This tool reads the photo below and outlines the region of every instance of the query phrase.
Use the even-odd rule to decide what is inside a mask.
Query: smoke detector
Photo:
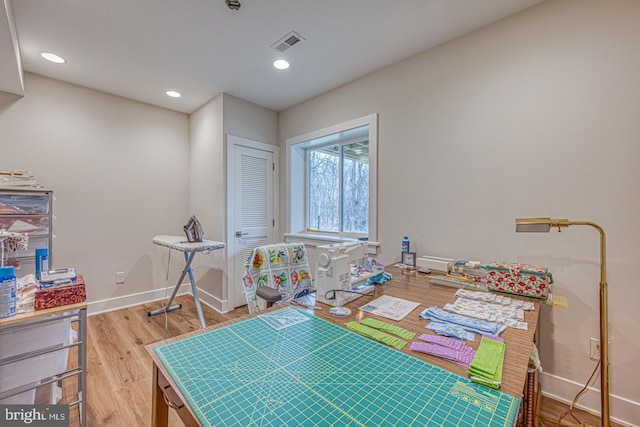
[[[280,39],[271,45],[270,48],[274,49],[278,52],[281,53],[287,50],[297,44],[299,44],[305,41],[305,39],[294,31],[292,31],[284,36]]]

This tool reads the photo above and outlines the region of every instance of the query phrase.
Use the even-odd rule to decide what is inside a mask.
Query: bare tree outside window
[[[322,149],[320,150],[310,150],[309,155],[309,227],[314,229],[326,231],[336,232],[340,231],[339,224],[339,156],[328,149]],[[333,150],[337,152],[337,145]]]
[[[368,140],[345,144],[328,146],[308,150],[308,210],[309,214],[308,221],[309,228],[321,231],[360,233],[366,234],[368,230],[369,208],[369,163]]]
[[[361,233],[368,233],[369,205],[369,175],[368,152],[368,142],[360,143],[343,146],[343,181],[342,196],[342,231],[346,232]]]

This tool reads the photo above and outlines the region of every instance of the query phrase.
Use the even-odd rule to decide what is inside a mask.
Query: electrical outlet
[[[117,272],[116,275],[116,284],[124,284],[125,280],[125,273],[123,272]]]
[[[590,356],[591,360],[599,360],[600,358],[600,343],[599,339],[595,338],[590,338]]]

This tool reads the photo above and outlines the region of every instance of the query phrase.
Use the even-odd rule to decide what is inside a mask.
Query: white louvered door
[[[233,197],[234,201],[233,217],[234,259],[234,272],[232,277],[234,282],[233,308],[246,304],[246,300],[241,279],[244,262],[255,247],[274,243],[275,214],[274,203],[274,153],[249,147],[236,145],[234,149]]]

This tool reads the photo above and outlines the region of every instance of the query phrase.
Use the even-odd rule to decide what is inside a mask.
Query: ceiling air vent
[[[286,35],[270,46],[272,48],[281,53],[287,50],[293,46],[300,43],[304,42],[306,40],[301,36],[293,31]]]

